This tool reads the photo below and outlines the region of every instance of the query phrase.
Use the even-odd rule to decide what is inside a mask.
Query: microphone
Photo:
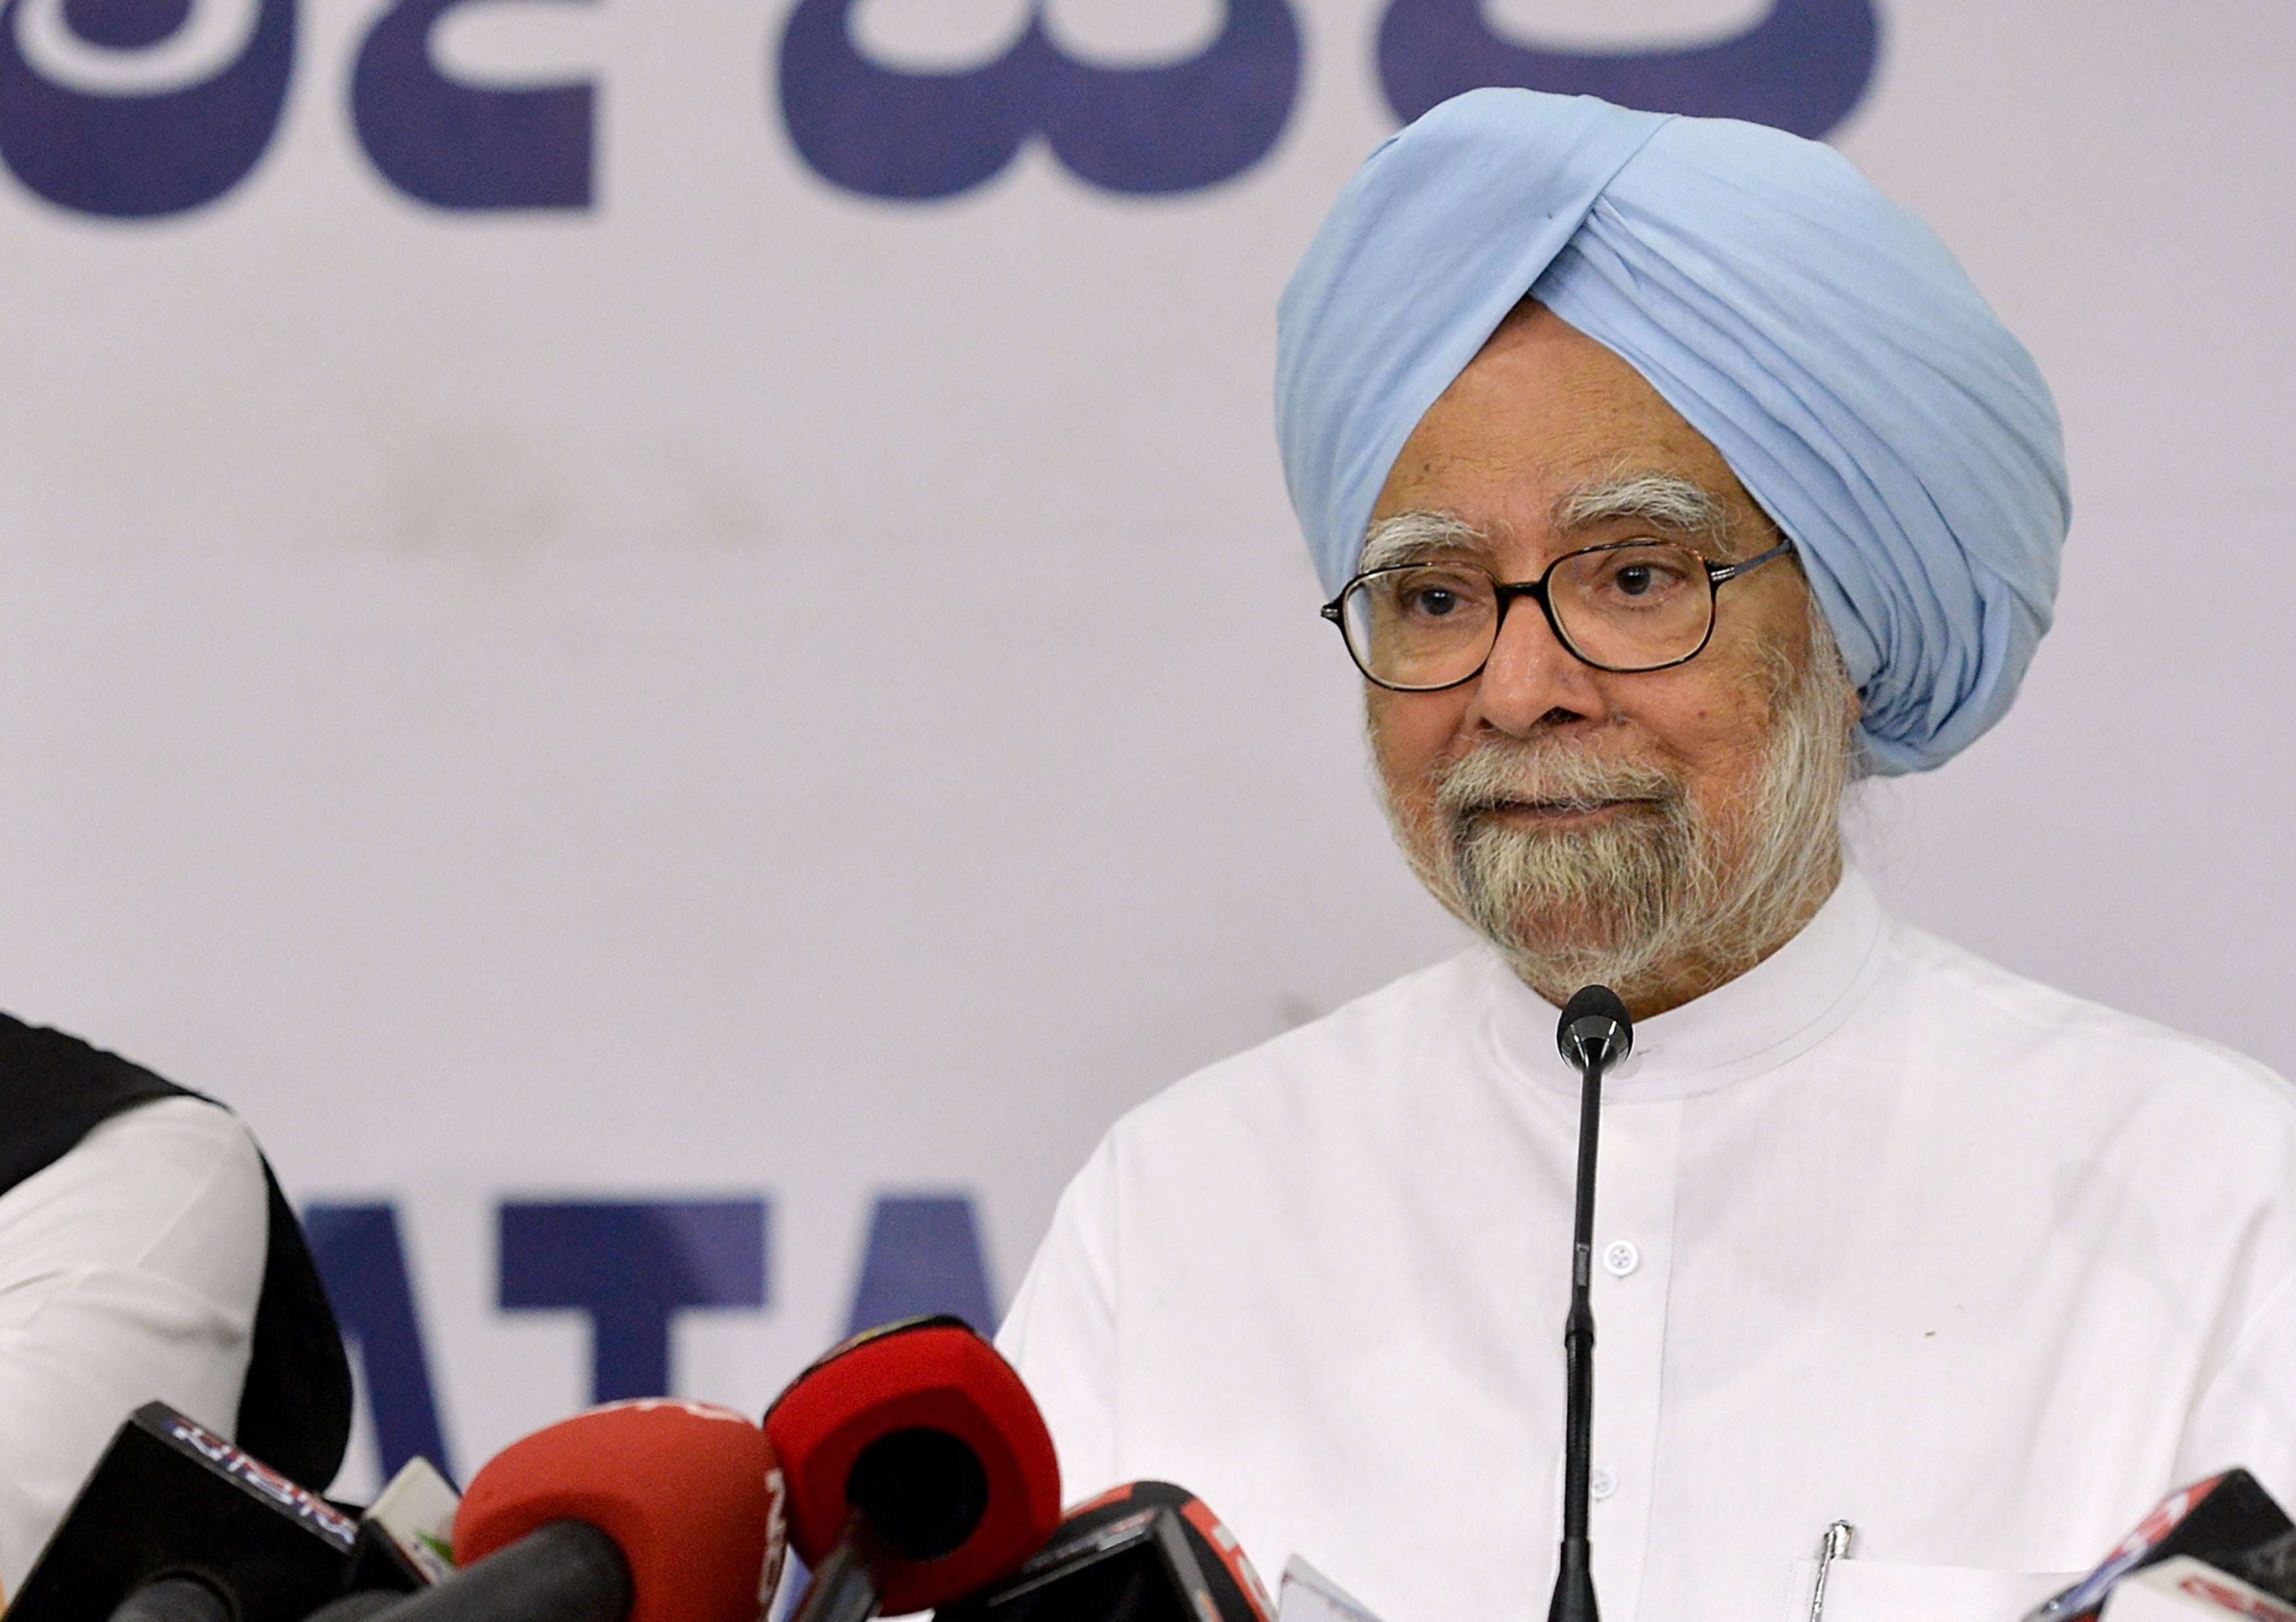
[[[2234,1558],[2216,1561],[2224,1569],[2279,1600],[2296,1604],[2296,1530],[2280,1534],[2239,1552]]]
[[[733,1409],[664,1398],[613,1403],[561,1421],[504,1448],[475,1476],[455,1514],[453,1554],[459,1569],[434,1585],[374,1610],[363,1595],[344,1596],[329,1619],[372,1617],[375,1622],[755,1622],[778,1580],[782,1553],[780,1470],[764,1431]]]
[[[428,1461],[417,1456],[402,1467],[363,1514],[345,1585],[353,1593],[377,1591],[389,1597],[435,1585],[454,1572],[450,1541],[460,1497],[449,1481]]]
[[[1069,1511],[1046,1546],[1002,1581],[938,1610],[934,1622],[1273,1622],[1274,1606],[1236,1539],[1198,1496],[1168,1482],[1148,1480],[1126,1484]]]
[[[2105,1622],[2296,1622],[2296,1610],[2282,1597],[2190,1556],[2177,1556],[2134,1573],[2114,1587],[2103,1613]]]
[[[1558,1023],[1558,1048],[1566,1063],[1581,1072],[1598,1061],[1604,1068],[1627,1057],[1632,1044],[1632,1021],[1621,1001],[1606,987],[1592,984],[1575,994],[1563,1009]]]
[[[1631,1018],[1620,999],[1607,987],[1589,985],[1574,995],[1562,1010],[1556,1039],[1561,1055],[1582,1077],[1575,1186],[1571,1298],[1564,1332],[1567,1385],[1562,1532],[1556,1584],[1550,1602],[1549,1622],[1598,1622],[1588,1532],[1595,1328],[1590,1301],[1594,1208],[1602,1077],[1607,1067],[1626,1058],[1632,1046]]]
[[[995,1581],[1039,1548],[1059,1523],[1059,1476],[1052,1439],[1018,1373],[959,1317],[933,1315],[897,1321],[844,1341],[796,1377],[764,1416],[766,1431],[788,1470],[789,1540],[815,1573],[796,1622],[866,1622],[872,1616],[928,1610]]]
[[[452,1525],[460,1498],[450,1483],[429,1461],[417,1457],[405,1464],[361,1517],[342,1594],[308,1615],[303,1622],[359,1622],[398,1602],[404,1594],[432,1585],[454,1572],[451,1552]]]
[[[2098,1566],[2079,1582],[2030,1612],[2024,1622],[2096,1622],[2114,1585],[2131,1574],[2180,1555],[2189,1555],[2230,1570],[2240,1569],[2230,1552],[2251,1551],[2294,1529],[2287,1515],[2247,1470],[2237,1468],[2173,1491],[2153,1507]]]
[[[160,1402],[139,1408],[117,1432],[8,1608],[8,1622],[86,1622],[106,1617],[145,1622],[296,1622],[340,1591],[351,1561],[358,1525],[315,1494],[268,1468],[223,1438]]]

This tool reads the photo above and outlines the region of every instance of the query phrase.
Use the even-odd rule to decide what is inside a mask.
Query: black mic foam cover
[[[1632,1047],[1632,1022],[1627,1008],[1614,992],[1602,985],[1588,985],[1574,995],[1562,1009],[1557,1029],[1558,1048],[1566,1063],[1583,1072],[1590,1061],[1590,1047],[1597,1042],[1608,1044],[1603,1061],[1607,1067],[1625,1060]]]

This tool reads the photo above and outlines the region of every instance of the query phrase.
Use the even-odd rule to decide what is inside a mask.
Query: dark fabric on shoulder
[[[246,1451],[299,1482],[323,1490],[339,1470],[351,1429],[351,1375],[338,1326],[300,1227],[266,1159],[262,1165],[269,1200],[266,1267],[251,1335],[250,1356],[233,1438]],[[0,1194],[57,1162],[102,1122],[138,1105],[179,1096],[216,1102],[62,1031],[31,1027],[0,1013]]]
[[[338,1323],[299,1221],[266,1160],[263,1167],[268,1193],[269,1216],[266,1274],[252,1331],[249,1372],[237,1418],[236,1443],[249,1453],[316,1491],[324,1491],[340,1467],[352,1425],[353,1391],[350,1370]]]
[[[0,1192],[5,1192],[57,1161],[99,1123],[130,1107],[184,1094],[183,1090],[125,1060],[54,1030],[32,1028],[0,1013]]]

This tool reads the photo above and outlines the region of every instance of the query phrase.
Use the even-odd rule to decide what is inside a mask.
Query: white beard
[[[1439,899],[1496,947],[1524,982],[1558,1001],[1584,984],[1604,983],[1629,1000],[1688,975],[1716,986],[1753,966],[1805,923],[1839,873],[1841,805],[1857,758],[1849,723],[1854,699],[1832,637],[1813,612],[1811,655],[1798,677],[1781,668],[1767,750],[1749,794],[1742,837],[1733,842],[1673,776],[1656,766],[1603,761],[1572,747],[1538,741],[1485,743],[1437,774],[1433,828],[1389,805],[1390,823],[1413,864]],[[1528,828],[1488,814],[1508,801],[1601,803],[1623,799],[1641,804],[1594,827]]]

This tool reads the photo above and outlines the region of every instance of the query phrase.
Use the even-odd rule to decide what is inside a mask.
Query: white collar
[[[1606,1103],[1675,1100],[1719,1088],[1770,1070],[1809,1050],[1845,1021],[1882,967],[1888,920],[1870,883],[1847,865],[1836,890],[1799,934],[1751,971],[1685,1005],[1636,1023],[1631,1056],[1604,1077]],[[1485,948],[1477,953],[1491,1009],[1490,1032],[1502,1064],[1547,1090],[1575,1095],[1580,1083],[1556,1052],[1557,1008],[1518,980],[1496,953]]]

